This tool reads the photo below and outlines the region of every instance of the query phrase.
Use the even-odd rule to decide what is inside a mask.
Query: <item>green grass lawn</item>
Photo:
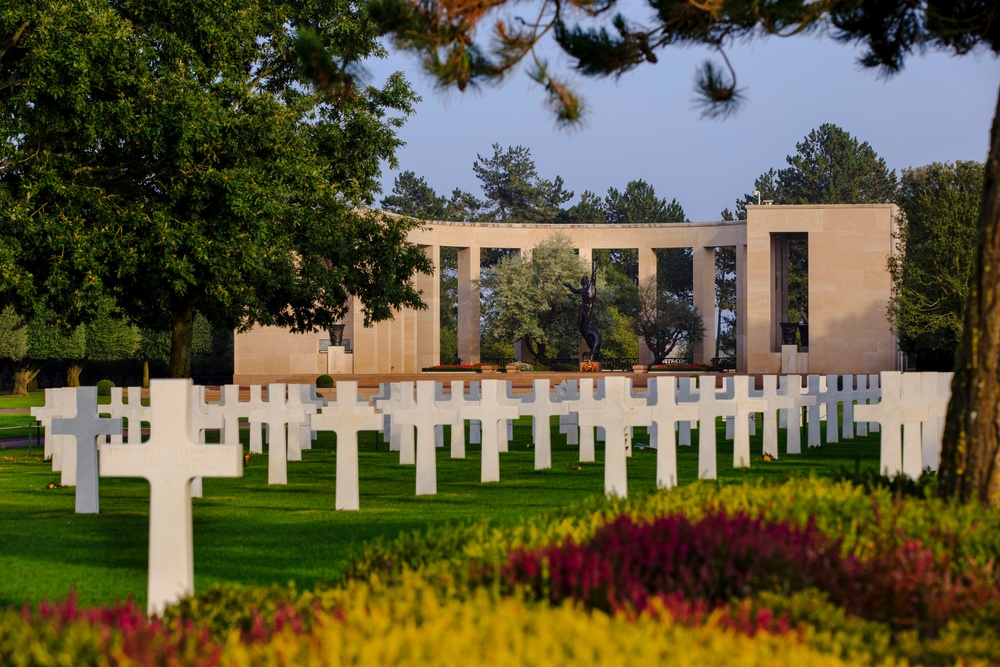
[[[596,463],[578,463],[578,448],[566,446],[564,436],[554,435],[552,470],[534,471],[528,418],[515,423],[515,438],[508,453],[501,454],[501,483],[481,484],[479,446],[469,446],[465,460],[450,460],[447,447],[438,451],[438,495],[415,497],[415,467],[398,465],[398,453],[388,452],[372,433],[363,434],[360,446],[360,512],[334,512],[335,470],[335,437],[325,432],[301,461],[288,464],[288,486],[267,486],[267,455],[252,455],[241,479],[204,479],[204,497],[193,501],[196,590],[202,590],[212,582],[283,585],[293,580],[300,589],[331,579],[356,549],[374,539],[441,524],[484,518],[503,523],[546,511],[603,491],[603,448],[599,442]],[[131,596],[144,607],[146,594],[149,485],[142,479],[100,479],[100,515],[75,515],[73,488],[59,488],[59,477],[35,450],[9,449],[0,452],[0,591],[0,604],[63,598],[74,588],[82,604],[108,603]],[[878,435],[786,456],[783,443],[779,460],[764,463],[760,455],[760,436],[755,436],[752,468],[732,469],[732,443],[724,440],[721,420],[718,429],[718,465],[721,483],[745,480],[781,480],[798,475],[832,476],[845,469],[877,469]],[[656,450],[640,448],[646,437],[641,429],[629,465],[629,494],[652,491],[655,485]],[[697,447],[679,447],[678,460],[680,484],[693,483],[697,473]]]
[[[18,397],[6,395],[0,397],[0,409],[5,408],[27,408],[44,405],[45,399],[44,389],[37,389],[35,390],[29,390],[29,396],[25,397]]]

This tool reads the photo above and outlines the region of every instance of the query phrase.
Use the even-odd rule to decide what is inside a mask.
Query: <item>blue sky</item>
[[[368,64],[374,83],[390,71],[403,70],[423,99],[400,133],[407,145],[398,152],[401,170],[413,170],[444,196],[457,187],[483,196],[471,167],[478,154],[489,157],[492,144],[528,146],[541,176],[550,179],[560,174],[577,196],[587,188],[603,196],[609,187],[623,188],[628,181],[642,178],[653,185],[659,197],[677,198],[692,221],[720,220],[719,212],[753,189],[753,180],[768,168],[785,166],[785,158],[811,129],[827,122],[837,124],[862,141],[867,141],[896,171],[937,161],[984,160],[1000,78],[1000,62],[986,53],[960,57],[935,52],[911,58],[902,73],[885,82],[856,64],[858,50],[818,36],[768,40],[734,48],[729,54],[749,101],[737,116],[724,121],[702,119],[692,102],[695,68],[710,54],[700,49],[670,49],[658,52],[659,64],[643,66],[619,79],[574,79],[590,110],[583,126],[568,131],[557,128],[539,87],[520,71],[499,87],[475,92],[440,92],[420,69],[415,56],[396,52],[385,62]],[[383,190],[389,192],[398,171],[383,170]]]

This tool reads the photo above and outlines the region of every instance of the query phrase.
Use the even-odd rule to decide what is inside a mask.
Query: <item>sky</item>
[[[711,54],[705,50],[669,48],[658,52],[659,64],[644,65],[616,80],[575,77],[556,52],[549,55],[557,73],[571,75],[589,110],[582,126],[561,130],[544,102],[543,90],[521,71],[499,86],[471,92],[440,91],[422,70],[414,54],[392,53],[389,59],[367,67],[374,83],[391,71],[402,70],[423,99],[399,133],[406,146],[397,152],[399,170],[383,169],[383,192],[388,194],[401,170],[412,170],[443,196],[457,187],[483,197],[471,167],[477,156],[492,157],[492,145],[528,147],[542,179],[561,176],[577,200],[585,189],[604,196],[610,186],[622,190],[629,181],[641,178],[651,184],[660,198],[679,200],[691,222],[719,221],[721,211],[752,190],[755,178],[770,168],[786,167],[785,159],[811,130],[827,122],[838,125],[861,141],[866,141],[896,170],[937,162],[985,159],[1000,79],[1000,62],[986,52],[960,57],[935,52],[909,58],[904,71],[887,81],[856,64],[859,50],[819,36],[764,40],[732,49],[728,54],[748,99],[741,112],[726,121],[703,119],[693,103],[695,69]]]

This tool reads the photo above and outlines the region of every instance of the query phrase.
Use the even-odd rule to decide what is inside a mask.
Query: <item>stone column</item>
[[[474,246],[458,249],[458,306],[457,323],[458,355],[464,364],[480,363],[480,350],[481,332],[480,328],[481,306],[478,282],[480,275],[480,248]]]
[[[705,335],[701,343],[694,346],[694,362],[708,364],[715,355],[716,339],[715,312],[716,308],[715,295],[715,247],[706,248],[697,246],[692,248],[693,258],[693,298],[694,304],[702,318],[705,329]]]
[[[647,281],[651,279],[655,282],[657,274],[657,259],[655,250],[650,247],[640,247],[638,250],[638,278],[640,289]],[[653,361],[653,355],[647,346],[642,336],[639,336],[639,363],[644,364],[651,364]]]
[[[415,287],[422,292],[422,298],[427,305],[427,309],[416,311],[414,336],[415,340],[415,355],[412,372],[419,372],[421,368],[435,365],[440,362],[440,246],[436,245],[421,246],[433,264],[432,274],[417,274]]]
[[[737,372],[746,373],[748,368],[747,321],[748,308],[746,306],[748,298],[747,263],[747,243],[737,243],[736,248],[736,326],[735,336],[736,340]]]

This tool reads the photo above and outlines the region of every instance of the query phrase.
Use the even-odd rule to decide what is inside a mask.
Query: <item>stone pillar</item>
[[[480,363],[481,319],[481,305],[478,281],[480,277],[480,248],[474,246],[458,249],[458,304],[457,325],[458,355],[464,364]]]
[[[655,249],[648,247],[640,247],[638,250],[638,278],[640,289],[651,279],[655,282],[657,274],[657,259]],[[639,336],[639,363],[644,364],[651,364],[653,361],[653,355],[647,346],[642,336]]]
[[[736,322],[735,329],[737,364],[737,372],[746,374],[748,366],[748,337],[747,333],[748,309],[746,305],[748,298],[747,263],[747,243],[738,243],[735,248],[736,262]]]
[[[421,368],[440,364],[440,246],[436,245],[420,246],[431,260],[433,267],[432,274],[416,274],[416,286],[428,308],[415,312],[415,327],[411,334],[415,339],[415,357],[411,372],[419,372]]]
[[[716,308],[715,295],[715,247],[706,248],[697,246],[692,248],[693,258],[693,298],[694,304],[702,318],[705,329],[705,335],[701,343],[694,346],[694,362],[708,364],[715,355],[716,339],[715,312]]]

